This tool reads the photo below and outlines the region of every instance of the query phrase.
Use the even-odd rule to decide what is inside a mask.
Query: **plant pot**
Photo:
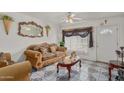
[[[10,20],[3,19],[4,26],[6,34],[7,34],[8,36],[9,32],[11,25],[12,21]]]

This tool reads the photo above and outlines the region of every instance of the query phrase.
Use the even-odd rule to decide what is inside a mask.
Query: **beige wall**
[[[0,13],[1,14],[6,14],[12,17],[13,17],[14,21],[12,24],[9,34],[10,35],[6,35],[5,32],[5,31],[2,20],[0,20],[0,52],[9,52],[11,53],[14,60],[24,60],[22,59],[23,53],[23,52],[27,46],[31,44],[35,44],[45,42],[51,42],[49,43],[55,42],[53,43],[57,42],[57,38],[56,38],[57,36],[56,29],[55,25],[46,20],[43,19],[42,21],[40,18],[40,20],[30,16],[25,15],[21,13],[15,13],[9,12],[11,13]],[[49,36],[48,38],[45,34],[43,37],[39,38],[34,38],[24,37],[17,35],[18,31],[18,23],[23,21],[27,21],[25,22],[32,21],[33,21],[42,26],[49,25],[50,25],[52,29],[49,34]]]
[[[99,24],[104,21],[104,17],[103,19],[93,20],[86,20],[88,21],[85,20],[79,23],[69,24],[60,24],[59,27],[60,27],[59,32],[63,30],[61,29],[68,29],[72,28],[85,27],[93,26],[94,32],[93,31],[94,43],[94,47],[93,48],[89,48],[88,50],[88,54],[87,55],[83,55],[84,58],[92,60],[96,60],[97,59],[96,56],[96,39],[97,41],[96,36],[96,29],[102,25]],[[111,17],[107,18],[108,20],[108,24],[107,25],[109,26],[114,25],[118,26],[118,32],[119,30],[118,39],[118,45],[119,43],[118,48],[120,46],[124,46],[124,17]],[[58,40],[61,41],[62,35],[62,33],[59,33],[58,36]],[[104,52],[103,55],[105,55]]]

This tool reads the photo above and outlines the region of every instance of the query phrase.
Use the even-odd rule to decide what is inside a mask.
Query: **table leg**
[[[57,65],[57,74],[59,71],[59,65]]]
[[[110,64],[109,67],[109,81],[111,81],[112,73],[111,72],[114,67],[112,67],[114,66]]]
[[[111,81],[111,67],[109,67],[109,81]]]
[[[79,60],[79,65],[81,69],[81,60]]]
[[[68,73],[68,79],[72,78],[71,77],[70,73],[71,71],[71,67],[67,67]]]

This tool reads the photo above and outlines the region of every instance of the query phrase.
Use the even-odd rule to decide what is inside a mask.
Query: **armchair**
[[[11,54],[9,53],[2,53],[0,56],[0,68],[3,67],[5,67],[6,66],[14,63],[15,62],[11,60]]]
[[[26,80],[30,80],[30,76],[31,70],[32,69],[31,66],[30,62],[28,61],[24,62],[23,62],[12,64],[14,65],[9,65],[5,67],[0,68],[0,81],[21,81],[19,80],[23,81]]]

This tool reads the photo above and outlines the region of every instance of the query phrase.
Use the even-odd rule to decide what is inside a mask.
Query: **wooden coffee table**
[[[79,58],[78,60],[69,64],[62,63],[58,63],[57,66],[57,74],[59,71],[59,67],[65,67],[68,71],[68,79],[72,78],[71,77],[70,73],[71,71],[71,67],[75,65],[77,63],[79,63],[79,67],[81,68],[81,60]]]

